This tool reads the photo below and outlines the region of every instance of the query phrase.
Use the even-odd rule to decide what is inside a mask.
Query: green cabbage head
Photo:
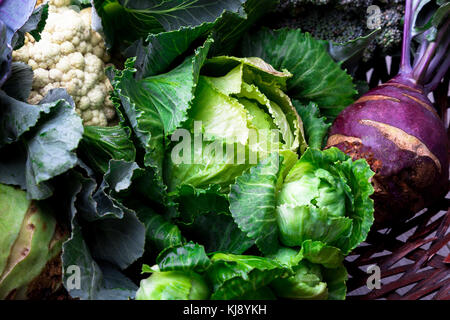
[[[222,56],[207,60],[202,69],[195,91],[195,98],[189,110],[188,119],[183,126],[184,131],[178,130],[172,137],[173,147],[170,151],[166,180],[169,190],[173,190],[178,186],[185,184],[200,188],[210,185],[219,185],[226,188],[249,167],[253,166],[273,152],[282,154],[286,163],[297,161],[297,151],[302,152],[306,146],[303,136],[303,127],[302,122],[285,91],[287,79],[293,76],[287,71],[279,72],[259,58],[239,58]]]
[[[291,169],[287,175],[279,192],[277,199],[276,217],[279,230],[279,238],[284,245],[289,247],[300,246],[306,240],[320,241],[324,243],[339,248],[345,253],[349,252],[366,238],[368,232],[373,222],[373,202],[369,197],[373,192],[370,180],[373,174],[365,160],[354,161],[336,148],[329,149],[322,151],[309,148]]]

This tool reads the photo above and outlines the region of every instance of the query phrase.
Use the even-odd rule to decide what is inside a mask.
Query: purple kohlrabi
[[[430,20],[431,28],[420,33],[414,27],[418,13],[424,4],[424,0],[406,0],[406,7],[402,57],[399,74],[389,81],[378,86],[362,96],[338,116],[330,129],[327,147],[335,146],[355,158],[365,158],[376,173],[372,180],[375,191],[373,198],[375,202],[375,222],[384,225],[400,221],[423,208],[444,195],[448,189],[449,167],[447,134],[443,123],[427,96],[440,83],[450,64],[450,57],[448,50],[450,39],[450,21],[448,5],[439,7]],[[410,61],[411,43],[413,35],[422,39],[412,66]]]

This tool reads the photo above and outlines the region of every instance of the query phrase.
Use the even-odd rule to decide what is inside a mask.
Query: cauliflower
[[[40,41],[35,41],[31,35],[27,35],[24,46],[13,52],[13,60],[26,63],[31,66],[34,72],[33,87],[28,102],[36,105],[46,94],[51,89],[61,87],[66,89],[74,99],[77,113],[81,116],[85,125],[93,125],[106,126],[115,116],[114,106],[109,97],[109,93],[112,87],[104,72],[106,64],[109,60],[102,37],[91,28],[91,8],[84,9],[79,12],[69,8],[71,0],[49,0],[49,14]]]

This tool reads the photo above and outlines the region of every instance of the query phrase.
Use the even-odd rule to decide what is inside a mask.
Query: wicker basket
[[[450,208],[450,199],[445,198],[434,206],[424,210],[404,223],[389,229],[372,229],[366,241],[353,251],[346,259],[346,264],[350,276],[348,282],[348,299],[398,299],[405,300],[428,299],[440,299],[450,300]],[[367,281],[372,274],[367,272],[367,268],[371,265],[379,266],[381,273],[381,285],[379,289],[368,290]]]
[[[410,300],[450,300],[450,194],[430,207],[423,210],[408,220],[390,228],[383,229],[372,227],[367,239],[347,257],[345,263],[349,274],[347,299],[367,299]],[[376,86],[380,81],[385,82],[398,72],[398,70],[391,70],[390,65],[398,66],[398,57],[391,59],[380,58],[376,61],[371,61],[368,65],[376,65],[375,71],[361,70],[369,75],[367,79],[371,87]],[[449,74],[432,96],[441,116],[445,121],[448,133],[449,86]],[[380,288],[369,289],[368,283],[375,274],[367,268],[374,265],[379,267],[381,278]]]

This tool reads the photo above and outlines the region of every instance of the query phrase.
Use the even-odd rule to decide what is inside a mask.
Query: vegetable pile
[[[367,47],[372,34],[340,44],[316,38],[298,29],[271,29],[259,26],[262,17],[276,9],[277,0],[178,1],[72,0],[41,2],[26,0],[20,9],[10,0],[0,1],[0,249],[0,299],[48,299],[59,298],[90,299],[345,299],[347,274],[343,258],[366,239],[374,220],[374,192],[381,175],[373,160],[332,143],[340,133],[340,122],[363,119],[351,109],[373,101],[358,93],[354,80],[344,67],[351,71]],[[434,126],[437,133],[424,141],[433,153],[446,141],[435,114],[417,105],[422,125]],[[448,21],[448,5],[438,2],[430,27],[419,34],[429,35]],[[404,165],[421,162],[426,173],[437,171],[423,157],[424,147],[415,151],[422,157]],[[448,44],[433,41],[438,56],[445,56]],[[440,164],[442,178],[448,162],[445,157]],[[419,101],[418,93],[410,93]]]

